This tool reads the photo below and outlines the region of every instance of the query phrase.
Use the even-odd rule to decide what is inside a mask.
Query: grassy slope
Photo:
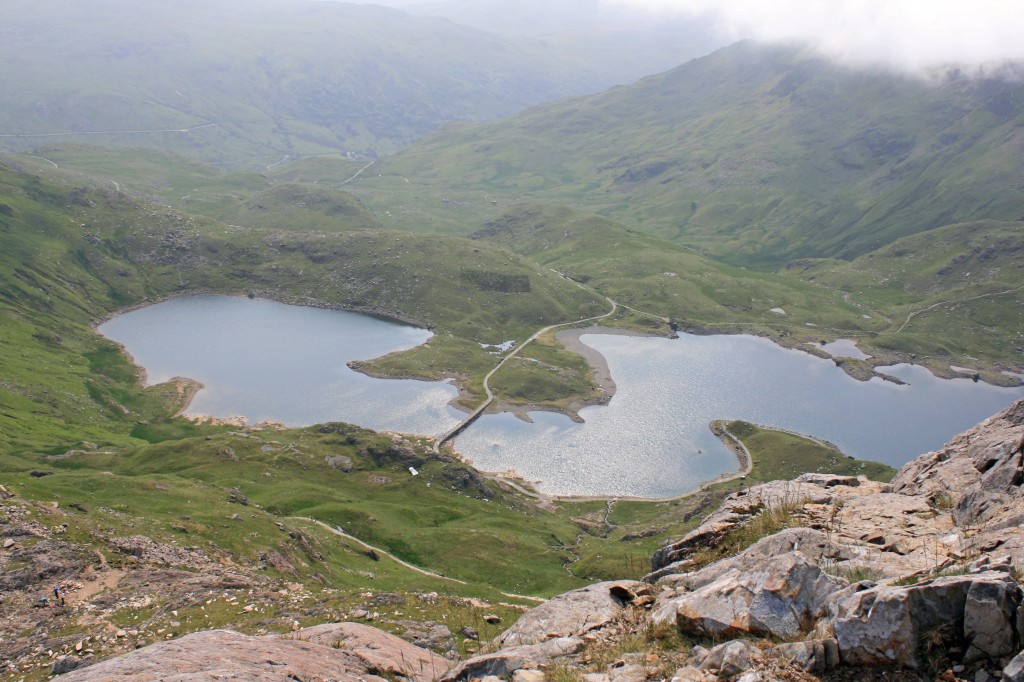
[[[182,400],[175,384],[139,389],[136,371],[114,345],[91,332],[90,321],[114,309],[158,295],[195,289],[226,291],[262,287],[280,297],[352,305],[417,316],[439,327],[436,345],[453,344],[476,350],[458,370],[494,361],[466,336],[480,334],[491,340],[519,338],[557,316],[580,315],[596,307],[594,297],[554,275],[536,275],[506,253],[483,244],[370,230],[340,235],[240,230],[105,191],[66,187],[0,168],[0,314],[5,318],[0,332],[0,464],[5,482],[28,500],[82,503],[99,529],[110,521],[118,530],[213,544],[235,560],[253,563],[260,552],[276,548],[322,572],[325,568],[280,545],[274,519],[306,514],[340,526],[417,564],[470,581],[514,591],[550,594],[580,584],[581,577],[622,575],[627,557],[606,553],[576,579],[563,568],[577,534],[594,523],[571,520],[596,514],[589,504],[566,504],[558,514],[543,510],[484,483],[464,467],[445,459],[414,456],[422,476],[409,477],[404,454],[389,453],[389,439],[345,426],[253,435],[168,418]],[[450,276],[449,262],[528,277],[530,292],[508,293],[481,288],[478,281]],[[338,585],[357,584],[364,559],[337,548],[325,562]],[[254,503],[240,524],[222,520],[238,510],[225,501],[228,488],[237,486]],[[391,567],[380,578],[390,587],[430,587],[437,584]],[[341,453],[354,459],[355,470],[347,475],[326,465],[324,457]],[[469,538],[480,551],[470,562],[462,549]],[[666,518],[661,537],[680,525]],[[55,472],[42,479],[28,474],[41,469]]]
[[[873,480],[888,481],[896,474],[896,470],[888,465],[870,461],[856,460],[820,442],[791,433],[763,427],[741,421],[727,423],[729,431],[743,442],[751,454],[754,466],[746,482],[764,482],[774,480],[789,480],[807,472],[829,473],[843,475],[863,475]]]
[[[712,261],[673,243],[625,228],[606,219],[560,207],[533,205],[521,206],[488,223],[471,235],[475,239],[500,245],[594,287],[626,305],[678,320],[683,327],[728,331],[747,330],[776,336],[781,333],[809,333],[808,322],[819,326],[819,334],[826,329],[849,330],[865,328],[858,310],[844,303],[838,295],[823,288],[770,274],[750,271]],[[769,311],[777,306],[786,310],[785,319]]]
[[[824,338],[854,337],[882,364],[917,356],[935,371],[948,375],[948,365],[1006,369],[1020,368],[1018,309],[1007,296],[970,303],[977,315],[949,314],[945,306],[914,318],[914,324],[893,335],[908,314],[943,300],[958,300],[1020,286],[1016,224],[987,221],[938,229],[866,255],[849,264],[839,260],[800,259],[776,274],[733,267],[702,257],[698,252],[621,226],[606,219],[561,207],[517,201],[470,235],[479,241],[492,243],[587,283],[625,304],[678,320],[685,329],[762,334],[792,346]],[[346,190],[352,183],[340,184],[366,164],[341,157],[319,157],[283,167],[269,176],[224,172],[169,154],[143,150],[113,151],[78,144],[47,148],[46,156],[61,167],[24,155],[8,155],[8,161],[64,182],[127,190],[234,224],[345,232],[377,224]],[[509,397],[521,396],[526,403],[548,398],[550,406],[565,405],[570,393],[586,394],[592,389],[574,368],[573,358],[560,356],[555,386],[549,360],[515,362],[495,378],[495,385]],[[449,343],[378,363],[378,369],[404,375],[431,376],[430,365],[455,371],[458,365],[476,366],[478,349],[472,344]],[[616,324],[657,331],[664,328],[652,317],[617,318]],[[851,362],[844,366],[858,376],[870,374],[870,366]],[[472,211],[471,207],[448,201],[450,212]],[[380,216],[390,222],[402,210],[394,206]],[[992,382],[1007,379],[991,371],[984,376]],[[787,311],[785,318],[768,312],[776,306]],[[962,268],[948,267],[957,257]],[[460,356],[453,363],[441,355]]]
[[[593,96],[552,102],[495,124],[446,128],[382,163],[374,175],[355,183],[369,207],[391,206],[391,223],[408,228],[457,232],[495,217],[520,198],[561,203],[597,212],[637,230],[696,246],[733,263],[770,267],[800,256],[857,256],[911,233],[978,218],[1019,219],[1022,209],[1014,178],[1020,174],[1020,127],[1024,97],[1017,82],[950,80],[936,86],[883,73],[848,70],[792,49],[738,44],[668,72]]]
[[[905,238],[850,262],[832,261],[795,262],[790,268],[807,279],[844,291],[848,299],[868,309],[882,311],[892,319],[885,329],[865,339],[866,344],[884,353],[916,354],[916,360],[943,374],[948,374],[950,363],[961,367],[1019,369],[1024,360],[1024,223],[982,221],[949,226]],[[999,381],[998,373],[982,371],[986,380]]]

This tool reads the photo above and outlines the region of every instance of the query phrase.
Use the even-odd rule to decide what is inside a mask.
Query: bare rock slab
[[[494,641],[503,647],[533,644],[554,637],[579,637],[591,630],[602,627],[614,619],[639,595],[649,593],[650,585],[637,581],[625,580],[599,583],[557,596],[523,614],[517,622]]]
[[[282,637],[287,640],[299,640],[343,650],[353,654],[363,661],[369,669],[402,677],[417,682],[431,682],[449,669],[451,661],[429,650],[412,644],[398,637],[364,624],[347,622],[325,624],[303,629]]]
[[[508,647],[493,653],[477,656],[462,662],[450,670],[439,682],[447,682],[492,676],[508,678],[517,670],[532,669],[540,669],[556,659],[571,657],[583,650],[583,640],[576,638],[555,638],[537,644]]]
[[[120,679],[135,682],[198,682],[229,679],[243,679],[255,682],[278,682],[289,679],[363,680],[369,682],[385,682],[385,678],[379,677],[363,659],[346,651],[308,642],[267,637],[254,637],[227,630],[214,630],[190,634],[179,639],[158,643],[116,658],[106,660],[84,669],[74,670],[61,677],[62,682],[115,682]]]

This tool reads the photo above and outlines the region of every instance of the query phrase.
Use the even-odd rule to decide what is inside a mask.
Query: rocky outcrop
[[[716,579],[691,592],[677,590],[658,596],[660,602],[651,617],[653,623],[675,622],[682,631],[691,634],[715,638],[750,635],[789,639],[808,633],[825,613],[826,600],[830,594],[847,585],[847,581],[824,574],[819,567],[799,551],[788,552],[765,562],[762,552],[756,549],[738,556],[739,561]]]
[[[1015,566],[1024,567],[1024,487],[1024,401],[1019,401],[1009,408],[954,438],[941,450],[920,456],[903,467],[892,483],[893,492],[926,497],[951,510],[956,526],[962,535],[968,552],[989,553],[997,549],[1001,555],[1010,556]]]
[[[572,637],[559,637],[535,644],[503,648],[493,653],[473,657],[459,664],[442,677],[440,682],[452,682],[474,678],[482,678],[490,676],[507,677],[520,670],[539,670],[559,659],[567,659],[583,650],[583,640]]]
[[[1021,599],[1021,589],[1008,573],[992,571],[974,575],[945,577],[910,586],[878,586],[854,593],[836,603],[832,624],[844,664],[852,666],[881,666],[920,669],[928,667],[924,659],[929,650],[958,651],[963,662],[968,664],[983,660],[998,660],[1017,653],[1020,647],[1014,622]]]
[[[977,679],[995,679],[989,671],[1004,670],[1004,679],[1016,679],[1024,637],[1024,594],[1018,581],[1024,566],[1024,400],[952,440],[942,450],[922,456],[905,466],[890,485],[847,477],[807,474],[794,481],[763,484],[731,495],[691,533],[656,552],[646,581],[654,585],[656,601],[649,620],[654,623],[673,623],[684,632],[713,637],[762,636],[791,639],[821,633],[826,637],[773,646],[771,654],[807,671],[822,672],[839,665],[872,669],[905,668],[936,672],[936,665],[950,665],[946,679],[977,671]],[[770,514],[787,517],[791,527],[763,538],[741,553],[702,566],[709,549],[760,526],[753,525]],[[695,665],[680,670],[683,677],[694,680],[707,671],[699,656]],[[744,665],[729,669],[738,676]]]
[[[524,614],[515,625],[508,629],[495,640],[496,644],[503,647],[533,644],[555,637],[579,637],[594,629],[604,626],[618,616],[622,610],[640,596],[649,594],[649,586],[641,582],[625,580],[616,582],[603,582],[557,596]]]
[[[657,550],[651,559],[652,574],[644,579],[652,581],[662,576],[685,571],[690,565],[686,562],[695,552],[718,545],[729,533],[750,522],[766,509],[788,507],[799,502],[826,504],[833,498],[829,490],[835,485],[823,485],[816,477],[812,483],[799,479],[795,481],[779,481],[756,486],[729,496],[716,511],[706,518],[698,527],[679,540]]]

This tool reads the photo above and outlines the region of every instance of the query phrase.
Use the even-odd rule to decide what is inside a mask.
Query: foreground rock
[[[191,634],[174,641],[158,643],[124,656],[107,660],[83,670],[75,670],[61,678],[70,682],[85,682],[115,680],[156,681],[239,679],[275,681],[286,679],[357,679],[384,680],[372,674],[369,666],[360,658],[350,653],[306,642],[252,637],[229,631],[208,631]]]
[[[649,595],[650,587],[642,582],[624,580],[615,582],[603,582],[557,596],[524,614],[515,625],[508,629],[496,639],[497,645],[505,647],[537,643],[553,637],[567,637],[582,636],[591,630],[604,626],[620,614],[622,610],[642,595]]]
[[[364,662],[370,670],[419,682],[429,682],[436,679],[452,665],[449,660],[428,650],[368,625],[347,622],[325,624],[303,629],[279,638],[287,640],[299,640],[352,653]]]
[[[918,585],[904,587],[880,586],[858,592],[836,603],[833,626],[844,663],[853,666],[882,666],[921,669],[927,667],[924,657],[928,650],[960,651],[962,662],[968,664],[983,660],[999,660],[1016,654],[1020,649],[1015,622],[1022,599],[1021,589],[1008,573],[991,571],[975,575],[944,577]]]
[[[254,637],[227,630],[216,630],[194,633],[175,640],[155,644],[132,653],[67,673],[60,679],[69,682],[90,682],[132,680],[136,682],[239,679],[256,681],[307,680],[350,680],[385,681],[381,674],[424,682],[434,679],[440,665],[440,672],[447,668],[448,662],[386,633],[356,624],[337,624],[302,630],[289,636]]]
[[[561,637],[535,644],[509,647],[500,649],[496,652],[475,657],[463,662],[456,666],[442,678],[440,682],[452,682],[474,678],[483,678],[491,676],[508,677],[518,670],[541,670],[549,666],[555,661],[568,659],[582,651],[584,642],[578,638]]]
[[[710,583],[692,592],[672,593],[660,596],[661,603],[652,616],[654,624],[673,622],[685,633],[715,638],[751,635],[790,639],[808,633],[825,613],[828,595],[847,585],[847,581],[829,576],[799,551],[789,552],[766,562],[761,552],[756,549],[737,557],[748,561],[739,563]]]

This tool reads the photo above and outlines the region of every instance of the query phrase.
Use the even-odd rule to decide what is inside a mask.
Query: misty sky
[[[616,13],[628,7],[653,17],[669,18],[699,17],[712,20],[714,29],[708,31],[723,43],[748,38],[769,42],[796,41],[815,45],[819,50],[846,63],[858,65],[888,65],[901,70],[921,73],[933,68],[953,65],[996,66],[1008,60],[1024,60],[1024,0],[555,0],[545,3],[534,0],[355,0],[361,2],[389,5],[411,10],[424,8],[458,22],[467,20],[466,7],[472,7],[477,19],[494,14],[494,26],[501,26],[504,19],[514,23],[507,14],[521,12],[524,3],[534,9],[545,6],[571,29],[575,12],[578,27],[585,26],[599,14],[614,15],[615,22],[629,18]]]
[[[1024,0],[797,0],[601,0],[608,5],[626,5],[664,14],[706,14],[713,17],[723,31],[733,39],[748,38],[770,41],[800,41],[814,44],[824,52],[843,61],[860,64],[882,63],[913,71],[946,64],[980,64],[1024,59]]]

